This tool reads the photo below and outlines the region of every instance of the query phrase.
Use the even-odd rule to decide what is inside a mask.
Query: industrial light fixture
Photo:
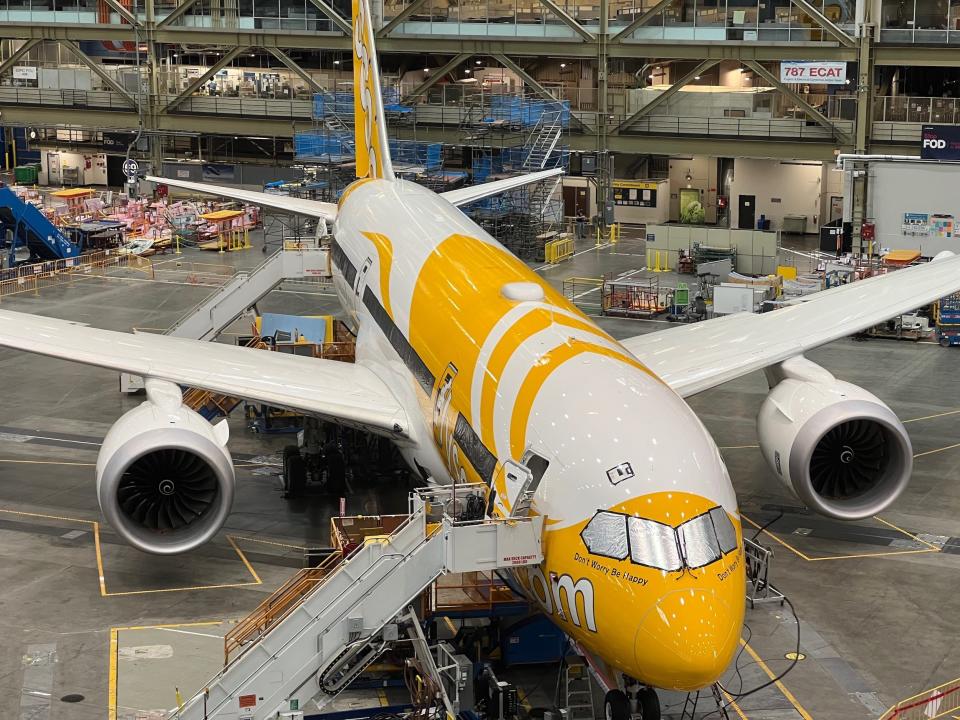
[[[562,69],[566,67],[566,63],[560,63],[560,68]]]
[[[481,60],[476,60],[475,63],[478,66],[482,64]]]
[[[430,72],[430,68],[429,67],[425,67],[423,70],[424,73],[428,73]]]
[[[653,79],[654,81],[654,74],[653,76],[652,74],[648,76],[648,79],[652,81]]]
[[[464,70],[465,75],[466,74],[470,74],[471,70],[468,68]]]
[[[695,76],[694,79],[695,81],[699,81],[701,78],[701,76],[697,75],[699,76]]]
[[[340,64],[340,60],[334,60],[333,63],[334,65],[338,65]]]

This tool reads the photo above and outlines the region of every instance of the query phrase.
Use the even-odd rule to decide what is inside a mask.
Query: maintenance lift
[[[419,621],[410,608],[414,600],[443,574],[496,570],[542,563],[542,516],[497,518],[485,514],[487,487],[479,483],[419,489],[410,494],[408,516],[392,516],[380,526],[390,534],[364,534],[315,567],[301,571],[229,634],[225,642],[225,667],[197,694],[169,718],[183,720],[262,720],[305,708],[311,700],[310,713],[319,712],[390,645],[401,640],[401,629],[409,637],[419,661],[440,676],[442,669],[425,641]],[[457,711],[455,699],[444,694],[443,701],[452,717]],[[341,517],[341,524],[358,519]]]

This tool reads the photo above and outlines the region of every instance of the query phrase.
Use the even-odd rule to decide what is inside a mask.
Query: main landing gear
[[[632,692],[633,702],[623,690],[615,689],[606,693],[604,705],[605,720],[630,720],[635,717],[641,720],[660,720],[661,716],[660,705],[656,692],[653,688],[636,686],[636,690]]]

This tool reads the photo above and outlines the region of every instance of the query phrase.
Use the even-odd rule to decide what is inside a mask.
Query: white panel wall
[[[739,226],[739,195],[754,195],[756,199],[756,220],[762,215],[771,220],[770,230],[781,230],[784,215],[802,215],[807,217],[807,232],[816,233],[821,219],[822,173],[822,164],[818,162],[806,163],[736,158],[734,165],[734,179],[731,185],[730,210],[732,229]]]
[[[960,169],[955,165],[945,165],[929,162],[882,162],[871,164],[869,172],[867,217],[875,222],[879,246],[894,249],[919,249],[924,256],[931,257],[943,250],[960,251],[960,244],[955,237],[946,238],[906,236],[902,231],[904,213],[948,214],[960,219],[960,195],[957,182]]]

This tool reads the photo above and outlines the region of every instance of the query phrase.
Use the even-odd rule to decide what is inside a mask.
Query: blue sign
[[[124,173],[131,181],[136,178],[137,172],[139,169],[138,163],[133,159],[126,159],[123,164],[122,168]]]
[[[921,135],[921,159],[952,160],[960,160],[960,127],[943,125],[923,125]]]

